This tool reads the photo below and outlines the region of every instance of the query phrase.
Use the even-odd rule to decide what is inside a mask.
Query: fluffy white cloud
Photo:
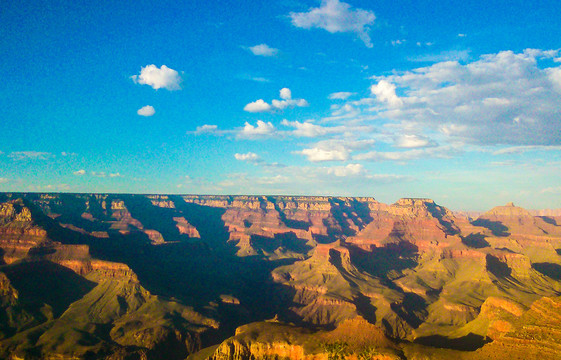
[[[269,57],[274,56],[278,53],[278,49],[270,47],[266,44],[260,44],[247,48],[255,55],[260,56],[264,56]]]
[[[0,184],[3,184],[9,182],[9,179],[7,178],[1,177],[0,180]]]
[[[417,148],[433,146],[437,146],[437,144],[432,140],[426,137],[418,135],[402,135],[397,137],[394,142],[394,146],[401,148]]]
[[[149,105],[145,105],[147,106],[144,106],[137,111],[137,114],[141,116],[147,116],[145,117],[153,116],[155,113],[155,108]]]
[[[253,162],[257,162],[261,160],[259,156],[256,153],[250,152],[246,153],[236,153],[234,156],[236,160],[242,161]]]
[[[312,8],[307,12],[291,12],[289,15],[294,26],[305,29],[316,28],[320,28],[326,30],[331,33],[346,32],[351,32],[357,34],[367,47],[372,47],[370,36],[368,35],[369,27],[374,24],[376,17],[372,11],[360,9],[352,9],[350,4],[336,0],[322,0],[320,7],[316,8]]]
[[[291,130],[290,134],[298,137],[315,137],[324,136],[328,134],[338,133],[342,132],[346,129],[342,126],[338,127],[326,127],[315,124],[310,121],[301,122],[297,121],[289,121],[285,119],[281,122],[282,125],[292,127],[296,129],[292,131]]]
[[[280,95],[281,99],[286,100],[288,100],[292,98],[291,90],[287,88],[282,88],[280,91]]]
[[[292,99],[291,89],[286,88],[280,89],[280,96],[282,100],[278,100],[274,99],[270,104],[261,99],[250,103],[245,106],[244,110],[248,112],[267,112],[275,110],[283,110],[287,108],[300,107],[305,107],[309,105],[305,99]]]
[[[267,103],[264,100],[260,99],[256,101],[249,103],[244,107],[244,111],[255,113],[258,112],[266,112],[271,110],[272,109],[271,105]]]
[[[392,84],[385,80],[381,80],[376,84],[371,86],[371,93],[376,96],[379,101],[387,103],[390,107],[398,107],[404,104],[402,101],[396,94],[396,85]]]
[[[306,156],[308,160],[313,162],[330,161],[346,161],[349,157],[349,150],[344,148],[332,149],[326,149],[318,147],[304,149],[298,153]]]
[[[336,92],[331,94],[327,97],[332,100],[338,99],[336,100],[345,100],[355,93],[349,92]]]
[[[52,154],[47,152],[27,151],[18,151],[16,152],[12,152],[7,156],[15,160],[45,160],[53,156]]]
[[[75,175],[80,176],[87,174],[86,173],[86,171],[82,169],[79,170],[72,173]]]
[[[447,61],[401,73],[375,78],[379,82],[371,88],[373,94],[381,101],[380,106],[363,108],[370,105],[365,102],[361,109],[376,119],[423,129],[439,131],[449,139],[458,138],[462,141],[474,144],[493,145],[552,145],[561,144],[559,133],[561,126],[561,113],[559,109],[559,94],[561,82],[561,66],[551,66],[551,62],[539,63],[544,59],[553,59],[560,52],[529,49],[521,53],[507,51],[481,56],[478,60],[463,64],[456,61]],[[396,89],[400,89],[401,97],[395,95]],[[367,118],[364,112],[361,117]]]
[[[140,75],[133,75],[131,78],[135,83],[148,85],[157,90],[157,89],[164,88],[171,91],[180,89],[181,78],[178,72],[175,70],[163,65],[159,68],[155,65],[152,64],[145,67],[141,67]]]
[[[254,126],[246,122],[242,130],[238,133],[238,137],[252,139],[270,136],[275,133],[275,128],[271,122],[265,122],[261,120],[258,120],[256,126]]]

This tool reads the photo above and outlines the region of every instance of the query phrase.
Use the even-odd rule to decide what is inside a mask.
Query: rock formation
[[[384,204],[370,198],[281,196],[231,196],[84,194],[0,194],[0,356],[40,357],[182,359],[186,357],[219,359],[290,358],[404,359],[430,354],[434,358],[483,359],[503,349],[514,356],[542,353],[545,359],[559,354],[557,334],[561,288],[561,228],[556,213],[530,211],[508,204],[480,214],[456,214],[428,199],[401,199],[393,204]]]

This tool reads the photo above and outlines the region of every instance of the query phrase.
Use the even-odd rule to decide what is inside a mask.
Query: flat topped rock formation
[[[472,217],[454,213],[430,199],[405,198],[388,205],[369,197],[144,195],[116,194],[33,194],[0,194],[0,356],[35,357],[184,359],[189,355],[215,359],[272,358],[282,356],[316,359],[329,358],[339,351],[348,358],[413,358],[428,353],[437,358],[480,358],[504,345],[517,355],[543,345],[545,355],[556,354],[555,341],[528,343],[524,326],[531,325],[538,335],[549,322],[536,322],[539,311],[554,319],[561,290],[561,229],[556,215],[525,210],[510,203]],[[350,331],[357,335],[351,339],[343,335]],[[259,332],[271,331],[270,337]]]

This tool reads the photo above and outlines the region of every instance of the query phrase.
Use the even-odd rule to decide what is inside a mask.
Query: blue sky
[[[391,1],[289,0],[272,2],[178,1],[31,1],[3,2],[0,13],[0,79],[0,191],[40,191],[229,194],[283,194],[371,196],[389,204],[401,197],[429,197],[452,209],[482,210],[511,201],[527,208],[561,208],[561,31],[558,1]]]

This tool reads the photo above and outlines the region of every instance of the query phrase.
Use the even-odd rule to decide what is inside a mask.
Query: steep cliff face
[[[234,337],[228,339],[221,344],[208,359],[212,360],[241,359],[294,359],[319,360],[340,359],[361,359],[396,360],[402,358],[402,353],[394,343],[385,337],[382,330],[370,324],[359,316],[343,323],[332,331],[312,332],[308,330],[291,325],[275,322],[252,323],[238,328]]]
[[[457,235],[460,231],[455,224],[455,216],[448,210],[439,206],[429,199],[401,199],[394,204],[387,206],[380,205],[372,206],[370,216],[373,220],[361,231],[355,236],[347,240],[367,250],[369,246],[381,247],[389,243],[408,242],[418,247],[420,251],[443,248],[461,241]]]

